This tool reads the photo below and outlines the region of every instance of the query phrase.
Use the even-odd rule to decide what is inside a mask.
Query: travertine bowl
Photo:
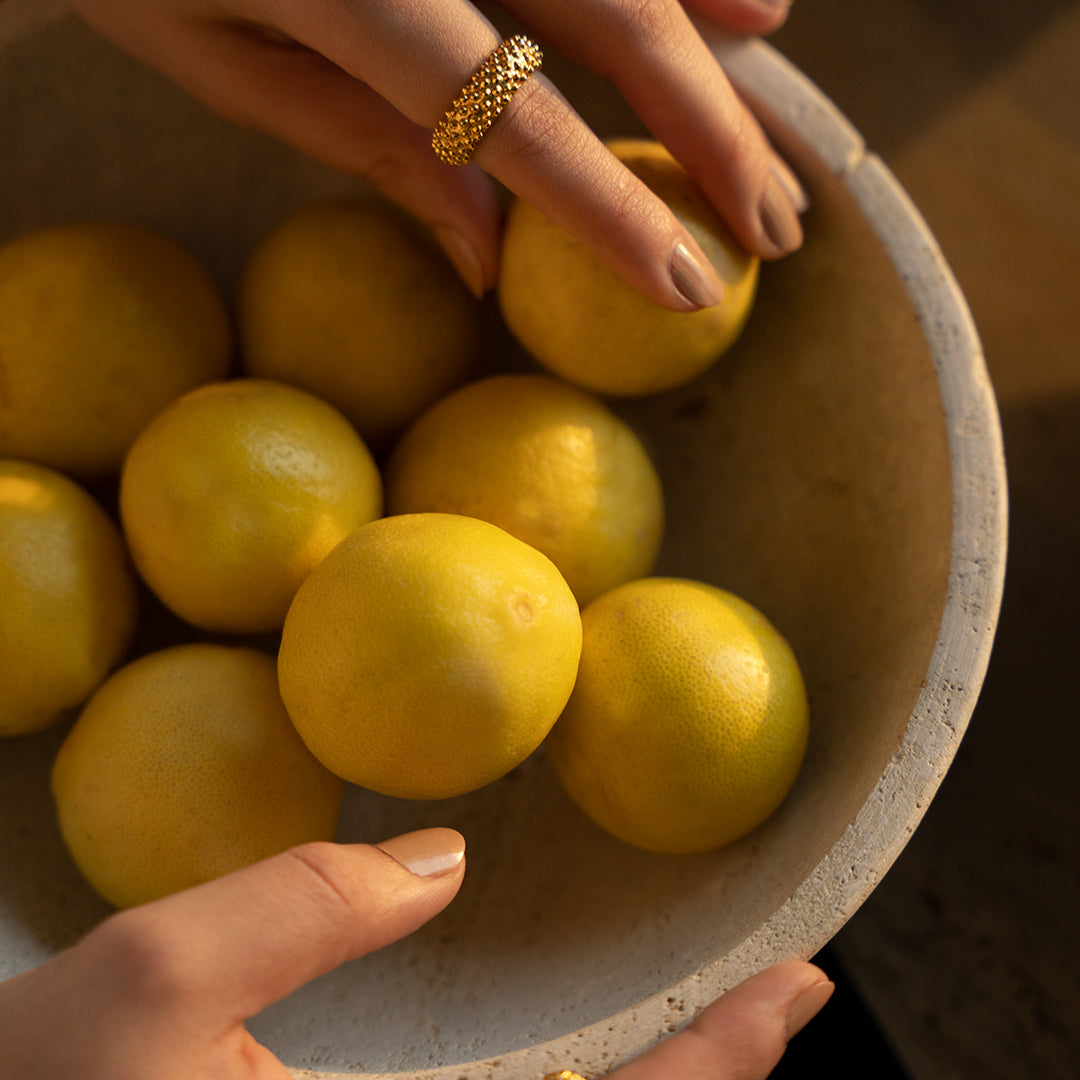
[[[455,825],[469,838],[468,881],[450,909],[414,937],[325,977],[253,1020],[252,1029],[301,1077],[373,1074],[534,1080],[559,1067],[597,1076],[681,1025],[717,994],[772,961],[813,955],[854,913],[908,841],[950,764],[981,686],[998,612],[1004,565],[1006,498],[999,425],[980,349],[965,303],[932,237],[893,177],[825,98],[768,46],[712,38],[731,74],[803,177],[813,199],[803,252],[764,269],[758,304],[742,340],[708,375],[679,391],[618,406],[643,432],[666,482],[671,527],[660,571],[710,580],[753,601],[780,627],[801,659],[811,696],[813,732],[804,771],[788,800],[769,822],[739,844],[709,855],[669,859],[629,849],[600,833],[564,798],[541,751],[508,778],[470,797],[418,805],[350,791],[342,838],[374,840],[425,824]],[[274,143],[221,122],[43,0],[0,0],[0,237],[59,220],[102,216],[154,225],[191,245],[229,288],[253,243],[287,211],[316,197],[348,190],[353,183]],[[46,775],[62,730],[0,744],[0,978],[34,965],[71,942],[107,912],[66,859],[53,820]],[[552,62],[547,67],[602,133],[634,133],[637,125],[602,85]]]

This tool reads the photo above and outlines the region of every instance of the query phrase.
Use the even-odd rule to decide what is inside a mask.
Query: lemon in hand
[[[469,376],[478,358],[481,309],[436,245],[414,222],[382,200],[356,201],[306,206],[276,227],[253,252],[244,270],[239,291],[237,315],[245,372],[303,387],[340,408],[372,447],[382,447],[428,406]]]
[[[706,371],[732,344],[741,332],[754,302],[760,261],[741,249],[716,211],[664,146],[652,140],[628,139],[609,142],[610,150],[666,203],[692,235],[723,281],[726,290],[720,304],[691,313],[673,312],[648,299],[599,261],[583,243],[521,199],[513,203],[505,227],[497,295],[505,321],[516,338],[537,361],[564,379],[605,395],[646,395],[679,386]]]
[[[303,843],[334,838],[345,785],[312,757],[293,728],[280,698],[273,658],[249,648],[201,643],[177,646],[143,656],[115,672],[90,699],[59,750],[51,777],[62,836],[80,871],[102,896],[119,907],[133,906],[198,884]]]
[[[233,343],[225,303],[214,281],[193,254],[166,236],[142,228],[105,222],[58,225],[16,237],[0,249],[0,455],[33,460],[82,477],[114,472],[139,431],[164,405],[196,385],[225,376]]]
[[[335,408],[305,391],[268,380],[239,379],[202,386],[171,404],[140,434],[123,464],[120,495],[121,520],[137,569],[159,598],[178,616],[204,629],[228,632],[267,632],[281,629],[289,603],[303,579],[345,535],[382,512],[382,481],[375,463],[361,437]]]
[[[282,698],[298,731],[317,758],[344,779],[387,795],[418,799],[444,798],[474,790],[506,774],[541,745],[573,688],[581,645],[579,606],[557,569],[544,555],[490,523],[459,515],[431,513],[385,517],[360,528],[331,552],[300,588],[286,618],[278,662]]]
[[[597,824],[623,841],[654,852],[677,854],[704,851],[733,841],[763,823],[779,806],[796,779],[807,746],[809,713],[804,682],[793,651],[771,623],[749,603],[713,586],[681,579],[653,578],[625,584],[600,598],[583,611],[583,643],[579,677],[568,706],[547,740],[550,756],[566,791]]]
[[[0,736],[31,733],[57,722],[66,710],[80,706],[122,658],[133,638],[136,616],[136,589],[119,529],[89,492],[58,472],[29,462],[0,459]]]
[[[386,478],[388,510],[392,513],[439,511],[469,515],[489,521],[543,552],[556,564],[582,606],[614,586],[649,573],[657,556],[665,524],[661,483],[646,450],[634,430],[593,395],[546,376],[524,374],[492,376],[466,385],[431,407],[406,434],[387,463]]]

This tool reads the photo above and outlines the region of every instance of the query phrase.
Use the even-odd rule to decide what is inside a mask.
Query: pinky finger
[[[362,178],[430,228],[468,287],[477,297],[492,287],[496,274],[500,229],[500,212],[494,184],[478,166],[457,168],[441,163],[430,150],[430,132],[401,114],[380,95],[318,53],[292,41],[252,29],[208,24],[190,29],[201,62],[197,65],[177,64],[172,76],[212,109],[237,124],[269,134],[332,167]]]

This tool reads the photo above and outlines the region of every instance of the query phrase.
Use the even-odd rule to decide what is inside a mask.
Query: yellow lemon
[[[119,529],[96,500],[72,480],[44,466],[13,460],[0,460],[0,737],[37,731],[59,720],[66,710],[80,706],[122,658],[130,645],[136,623],[136,589]]]
[[[114,673],[89,700],[58,752],[51,777],[62,836],[76,864],[94,889],[118,907],[128,907],[199,884],[304,842],[334,839],[344,785],[312,757],[293,728],[280,698],[273,658],[249,648],[201,643],[170,647],[139,658]]]
[[[596,823],[623,841],[648,850],[669,854],[700,852],[728,843],[754,829],[773,813],[793,785],[803,759],[808,737],[808,704],[801,672],[790,646],[760,612],[740,598],[709,585],[681,579],[653,578],[626,584],[599,598],[583,612],[583,643],[578,683],[563,715],[547,740],[550,757],[567,792]]]
[[[632,429],[593,395],[546,376],[506,373],[467,384],[433,406],[409,429],[389,460],[386,473],[388,511],[394,513],[438,511],[464,514],[490,521],[544,553],[555,563],[582,605],[616,585],[651,572],[663,535],[664,509],[660,480],[645,448]]]
[[[417,225],[384,202],[329,203],[306,207],[279,225],[253,253],[243,273],[238,298],[238,318],[244,368],[250,374],[281,380],[310,390],[337,406],[355,425],[370,446],[381,447],[429,405],[469,376],[479,355],[480,308],[435,244]]]
[[[339,545],[302,584],[287,616],[279,656],[279,678],[284,702],[305,743],[326,766],[348,780],[387,795],[419,799],[444,798],[474,790],[506,774],[540,746],[573,689],[581,643],[579,605],[555,566],[542,554],[492,524],[460,515],[430,513],[386,517],[362,527]]]
[[[145,424],[171,400],[200,383],[224,377],[231,355],[231,332],[225,306],[217,286],[195,256],[169,238],[145,229],[114,223],[66,224],[26,234],[0,247],[0,454],[39,462],[76,475],[98,475],[116,471],[127,448]]]
[[[382,512],[382,483],[375,461],[356,431],[335,408],[305,391],[269,380],[239,379],[202,386],[174,402],[153,420],[134,443],[123,465],[120,493],[121,520],[136,567],[159,598],[178,616],[204,629],[231,632],[266,632],[280,629],[290,602],[302,580],[345,535]]]
[[[598,260],[584,244],[521,199],[512,205],[505,228],[497,293],[503,316],[512,333],[533,357],[555,374],[596,392],[613,395],[648,395],[683,384],[709,368],[738,337],[753,305],[760,261],[740,248],[717,213],[683,169],[659,143],[649,140],[614,140],[609,148],[670,207],[701,247],[726,287],[720,304],[692,313],[671,312],[646,298]]]

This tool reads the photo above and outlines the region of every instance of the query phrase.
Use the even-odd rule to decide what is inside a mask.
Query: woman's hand
[[[73,947],[40,967],[0,984],[0,1076],[36,1080],[287,1080],[289,1074],[280,1061],[247,1032],[244,1020],[318,975],[407,935],[443,909],[458,892],[464,872],[464,840],[454,829],[425,829],[376,846],[316,844],[298,848],[209,883],[108,918]],[[613,1074],[623,1080],[669,1080],[673,1077],[763,1079],[780,1058],[787,1040],[825,1003],[832,984],[810,964],[789,963],[767,970],[713,1003],[690,1027]]]
[[[432,228],[465,281],[479,294],[494,285],[501,228],[493,176],[588,243],[602,259],[657,302],[680,311],[716,303],[722,286],[694,241],[663,204],[604,148],[547,78],[537,72],[521,87],[479,145],[471,164],[460,168],[441,163],[431,149],[431,132],[469,78],[501,40],[494,26],[470,0],[255,0],[73,0],[84,18],[124,49],[166,73],[211,107],[241,124],[263,130],[336,167],[363,177]],[[677,0],[504,0],[502,7],[541,41],[611,80],[657,137],[689,170],[747,249],[766,258],[778,258],[801,245],[799,214],[806,202],[796,179],[771,148]],[[697,11],[740,33],[765,33],[784,22],[788,0],[692,0]]]
[[[464,872],[464,840],[454,829],[431,829],[399,837],[378,846],[317,843],[297,848],[201,886],[111,916],[75,946],[41,966],[0,984],[0,1077],[49,1080],[288,1080],[287,1069],[245,1030],[246,1019],[321,974],[409,934],[442,910],[457,894]]]

